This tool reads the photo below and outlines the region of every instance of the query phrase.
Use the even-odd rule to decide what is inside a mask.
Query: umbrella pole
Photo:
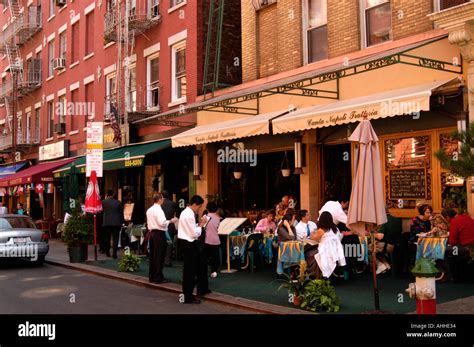
[[[96,214],[94,214],[94,249],[95,261],[97,261],[97,242],[96,225]]]
[[[373,275],[374,295],[375,309],[380,311],[379,296],[379,292],[377,284],[376,263],[376,254],[375,239],[375,235],[374,230],[371,225],[370,235],[371,233],[372,253],[372,271]]]

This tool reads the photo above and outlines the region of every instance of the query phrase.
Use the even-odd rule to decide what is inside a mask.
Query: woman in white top
[[[336,267],[338,262],[341,267],[346,265],[343,248],[341,242],[342,236],[333,221],[332,215],[328,211],[322,212],[317,223],[319,228],[317,232],[312,235],[312,239],[319,241],[318,252],[315,256],[315,258],[322,273],[323,277],[328,278],[330,277]]]

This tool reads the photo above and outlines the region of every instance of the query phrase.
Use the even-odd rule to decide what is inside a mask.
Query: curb
[[[90,274],[120,281],[135,285],[152,289],[165,291],[170,293],[174,293],[178,295],[182,293],[181,286],[175,283],[163,284],[158,284],[150,283],[144,277],[130,274],[122,273],[85,264],[64,262],[52,259],[46,259],[45,263],[56,266],[79,271]],[[243,298],[217,292],[213,292],[204,297],[200,297],[201,300],[207,301],[238,308],[242,308],[256,313],[265,314],[314,314],[303,310],[290,308]]]

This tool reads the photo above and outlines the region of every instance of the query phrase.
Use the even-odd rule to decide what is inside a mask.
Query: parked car
[[[31,217],[21,215],[8,214],[0,216],[0,258],[18,258],[27,259],[39,265],[43,264],[45,257],[49,250],[49,246],[48,241],[49,237],[48,233],[45,233],[37,228]]]

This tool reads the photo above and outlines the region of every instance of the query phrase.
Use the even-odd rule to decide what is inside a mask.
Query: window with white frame
[[[456,6],[472,1],[470,0],[434,0],[434,4],[435,12],[440,11]]]
[[[71,64],[75,63],[79,61],[79,47],[80,39],[79,26],[79,22],[77,22],[71,25]]]
[[[110,121],[110,116],[112,111],[112,107],[111,107],[116,101],[116,81],[117,81],[115,72],[107,75],[106,78],[106,121]]]
[[[390,0],[361,0],[362,27],[366,30],[362,31],[364,47],[367,47],[382,43],[392,39],[392,15],[391,13],[392,9]]]
[[[54,39],[48,43],[48,77],[50,77],[54,75],[54,70],[53,66],[55,55]]]
[[[53,137],[54,125],[54,109],[55,109],[54,105],[54,101],[49,101],[47,104],[47,138],[49,138]]]
[[[85,18],[86,28],[86,38],[85,36],[86,43],[85,48],[86,46],[86,56],[92,54],[94,51],[95,30],[94,27],[95,22],[94,19],[94,11],[93,11],[89,13],[88,13]]]
[[[322,60],[328,58],[328,42],[327,19],[327,0],[304,0],[304,6],[303,13],[304,33],[305,63],[310,63]]]
[[[66,101],[66,97],[63,95],[58,98],[58,111],[59,123],[62,124],[66,124],[66,109],[67,105]]]
[[[129,69],[130,73],[129,86],[129,111],[135,112],[136,110],[136,101],[137,97],[136,84],[136,65],[131,65]]]
[[[36,141],[40,141],[41,137],[40,138],[41,134],[41,108],[36,108],[35,111],[35,137]]]
[[[183,100],[186,96],[187,85],[186,78],[186,40],[173,46],[172,47],[172,101],[178,101]]]
[[[159,0],[149,0],[149,10],[150,16],[151,18],[155,18],[155,17],[159,16]]]
[[[49,3],[49,17],[51,17],[55,15],[55,8],[56,4],[55,2],[57,1],[53,0],[50,0]]]
[[[174,7],[186,1],[187,0],[170,0],[170,8]]]
[[[159,86],[160,88],[159,79],[159,55],[154,55],[147,58],[147,80],[148,84],[147,89],[147,104],[148,108],[159,108]]]
[[[136,16],[137,12],[136,4],[136,0],[130,0],[130,4],[129,13],[130,18],[132,19]]]
[[[31,124],[31,112],[27,112],[26,115],[26,130],[25,139],[26,143],[31,143],[32,141]]]
[[[23,125],[22,118],[22,113],[18,113],[17,116],[17,142],[19,143],[23,143],[23,128],[22,123]]]
[[[59,58],[66,59],[67,46],[66,39],[66,32],[62,32],[59,37],[59,50],[60,48],[59,54]]]

